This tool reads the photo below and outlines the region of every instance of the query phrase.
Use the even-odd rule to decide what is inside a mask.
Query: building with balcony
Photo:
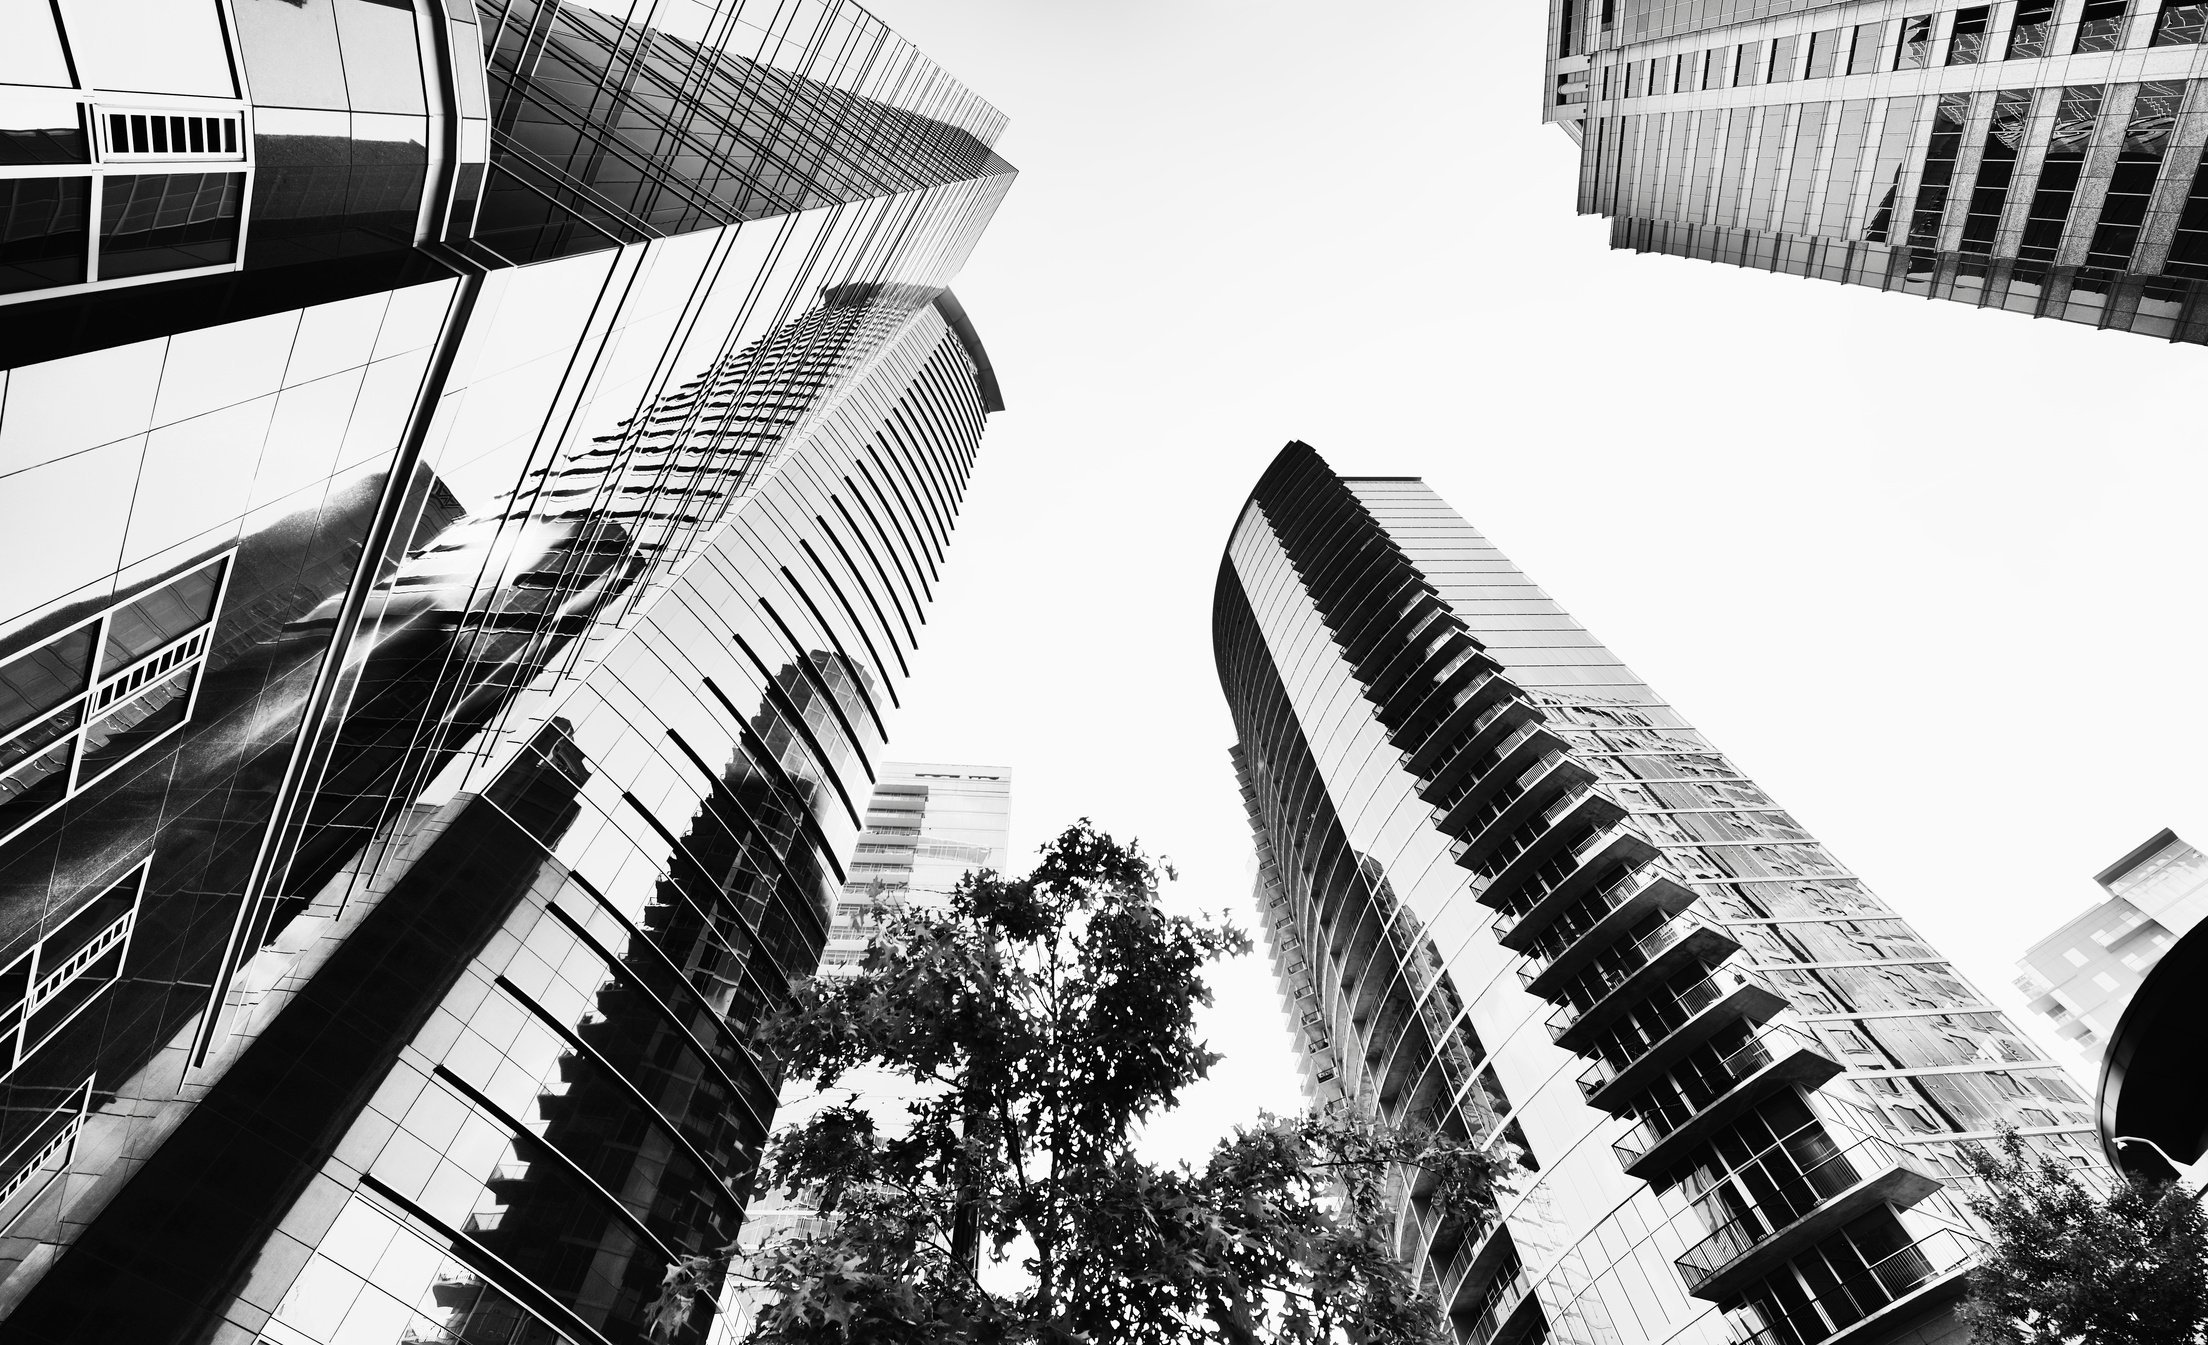
[[[0,528],[0,1337],[61,1341],[638,1341],[666,1265],[733,1237],[776,1091],[745,1043],[749,1023],[819,963],[998,384],[973,324],[947,288],[1013,177],[989,148],[1003,118],[856,7],[351,0],[128,1],[101,7],[16,6],[0,34]],[[708,1301],[681,1338],[718,1329]]]
[[[2108,1038],[2153,967],[2176,942],[2208,916],[2208,857],[2165,828],[2094,877],[2106,898],[2030,947],[2018,964],[2017,988],[2025,995],[2030,1009],[2046,1018],[2057,1036],[2076,1048],[2088,1078],[2099,1075]]]
[[[883,914],[908,902],[925,903],[945,899],[964,875],[977,870],[1010,871],[1010,773],[1005,768],[937,763],[887,763],[881,768],[852,857],[818,975],[850,976],[881,926]],[[868,1067],[847,1072],[833,1095],[799,1084],[777,1113],[778,1125],[801,1124],[818,1106],[830,1101],[865,1105],[888,1133],[903,1129],[902,1102],[918,1088],[912,1081]],[[819,1212],[817,1191],[795,1196],[781,1190],[758,1190],[746,1210],[741,1240],[748,1255],[775,1239],[818,1235],[829,1227],[832,1217]],[[736,1331],[744,1332],[768,1299],[756,1291],[736,1291],[728,1308]]]
[[[1412,1178],[1397,1183],[1397,1245],[1470,1345],[1637,1341],[1785,1345],[1964,1338],[1952,1311],[1979,1238],[1962,1205],[1959,1147],[2013,1125],[2043,1154],[2098,1167],[2089,1106],[2068,1077],[1763,791],[1418,479],[1337,476],[1309,446],[1291,443],[1267,469],[1233,528],[1215,591],[1214,650],[1239,739],[1232,752],[1258,848],[1261,923],[1313,1099],[1355,1105],[1511,1153],[1520,1178],[1494,1211],[1440,1210]]]
[[[1550,0],[1544,116],[1570,133],[1582,150],[1578,210],[1611,218],[1611,245],[1848,283],[2197,343],[2208,340],[2208,177],[2201,153],[2208,140],[2208,7],[2178,0],[1950,0],[1906,11],[1880,0],[1774,6],[1676,5],[1647,0]]]

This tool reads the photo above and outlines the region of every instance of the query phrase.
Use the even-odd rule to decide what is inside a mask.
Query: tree
[[[2124,1177],[2106,1197],[2090,1189],[2066,1165],[2030,1153],[2014,1130],[2003,1132],[1995,1151],[1972,1145],[1965,1156],[1986,1190],[1970,1199],[1971,1208],[1995,1235],[1986,1256],[1971,1273],[1971,1293],[1963,1315],[1973,1325],[1973,1345],[2194,1345],[2208,1328],[2208,1218],[2197,1200],[2170,1184]]]
[[[1161,910],[1157,882],[1172,871],[1082,821],[1055,838],[1026,878],[969,874],[941,907],[882,908],[883,928],[854,974],[810,981],[762,1035],[787,1076],[830,1091],[855,1068],[881,1069],[928,1086],[896,1130],[858,1104],[828,1105],[774,1139],[762,1167],[768,1185],[811,1195],[834,1220],[828,1232],[784,1239],[745,1257],[740,1268],[778,1300],[762,1312],[755,1340],[767,1345],[1011,1343],[1330,1342],[1418,1345],[1445,1339],[1443,1317],[1391,1250],[1390,1174],[1408,1178],[1445,1220],[1484,1227],[1514,1157],[1352,1111],[1264,1119],[1222,1141],[1202,1167],[1153,1165],[1133,1152],[1140,1123],[1166,1109],[1219,1058],[1194,1037],[1196,1007],[1210,1003],[1206,964],[1250,946],[1242,933]],[[672,1267],[656,1320],[670,1336],[729,1263],[729,1250]]]

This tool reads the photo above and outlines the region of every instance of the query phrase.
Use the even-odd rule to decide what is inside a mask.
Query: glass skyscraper
[[[965,874],[979,869],[1010,872],[1010,772],[998,767],[929,763],[889,763],[880,769],[821,963],[820,976],[850,976],[879,929],[877,908],[942,901]],[[785,1125],[801,1125],[822,1102],[850,1100],[868,1108],[889,1134],[903,1130],[902,1104],[918,1092],[916,1083],[871,1066],[846,1072],[833,1094],[823,1094],[802,1083],[779,1119]],[[751,1253],[772,1240],[818,1233],[828,1225],[812,1193],[796,1199],[781,1191],[760,1191],[746,1210],[742,1241]],[[767,1298],[757,1291],[738,1291],[729,1309],[737,1331],[745,1330]]]
[[[2035,1149],[2080,1166],[2099,1164],[2089,1107],[2071,1080],[1772,800],[1418,479],[1338,477],[1309,446],[1291,443],[1266,471],[1233,529],[1215,591],[1214,648],[1238,736],[1234,759],[1257,842],[1262,927],[1315,1101],[1347,1099],[1466,1140],[1509,1147],[1524,1170],[1491,1222],[1446,1219],[1414,1180],[1396,1186],[1398,1248],[1446,1306],[1462,1341],[1777,1345],[1963,1338],[1952,1311],[1979,1240],[1963,1205],[1958,1146],[2015,1125]]]
[[[2208,138],[2208,6],[2183,0],[2012,0],[1988,4],[1943,2],[1902,15],[1882,3],[1728,3],[1723,0],[1550,0],[1545,114],[1582,146],[1578,209],[1612,218],[1612,245],[1869,286],[2198,343],[2208,340],[2208,170],[2201,155]]]
[[[419,0],[142,0],[57,8],[32,0],[0,16],[0,693],[0,1334],[29,1340],[635,1342],[668,1263],[731,1238],[776,1097],[745,1030],[821,954],[988,414],[1002,407],[987,353],[948,285],[1010,183],[997,114],[856,6]],[[707,1302],[683,1339],[721,1330]]]

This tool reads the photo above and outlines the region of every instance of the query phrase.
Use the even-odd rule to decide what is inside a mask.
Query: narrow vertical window
[[[1951,32],[1951,41],[1946,63],[1950,65],[1977,63],[1983,60],[1991,7],[1982,5],[1956,11]]]

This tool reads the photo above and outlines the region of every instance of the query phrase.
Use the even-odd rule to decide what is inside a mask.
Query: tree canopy
[[[856,1069],[884,1070],[923,1085],[898,1126],[856,1100],[824,1106],[771,1140],[761,1184],[803,1194],[832,1219],[825,1231],[782,1237],[742,1257],[738,1271],[769,1291],[753,1340],[769,1345],[926,1342],[1156,1343],[1198,1341],[1420,1345],[1448,1339],[1441,1313],[1393,1251],[1394,1182],[1412,1182],[1447,1220],[1484,1227],[1514,1157],[1412,1128],[1391,1128],[1353,1107],[1261,1121],[1222,1140],[1202,1166],[1152,1164],[1134,1148],[1141,1123],[1167,1109],[1220,1058],[1195,1037],[1197,1007],[1210,1003],[1206,965],[1250,946],[1239,930],[1163,910],[1157,886],[1171,870],[1081,821],[1057,836],[1025,878],[970,873],[944,903],[879,907],[882,929],[853,973],[812,979],[762,1035],[787,1076],[829,1093]],[[671,1268],[656,1320],[672,1336],[734,1248]]]
[[[1995,1237],[1971,1278],[1971,1297],[1963,1312],[1972,1325],[1974,1345],[2196,1345],[2208,1329],[2208,1220],[2194,1196],[2169,1183],[2120,1178],[2105,1196],[2087,1185],[2068,1166],[2030,1152],[2014,1130],[2003,1133],[1994,1149],[1968,1150],[1968,1161],[1986,1188],[1969,1203]]]

